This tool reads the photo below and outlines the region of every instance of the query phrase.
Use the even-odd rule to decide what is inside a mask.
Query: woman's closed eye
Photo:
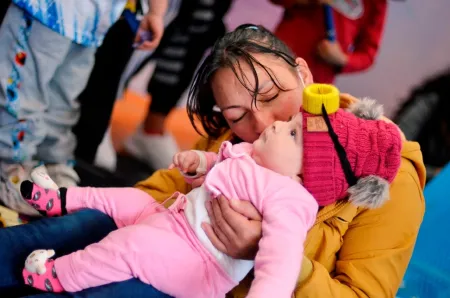
[[[233,124],[238,122],[242,120],[247,114],[247,112],[244,112],[241,116],[235,119],[230,119],[230,120]]]
[[[272,101],[276,99],[279,95],[279,93],[276,93],[276,94],[268,98],[261,99],[257,100],[260,102],[267,103]]]
[[[236,117],[228,117],[228,120],[232,123],[234,124],[239,122],[240,121],[249,113],[247,111],[243,113],[240,116]],[[267,103],[271,102],[276,99],[279,95],[279,93],[276,93],[276,94],[268,98],[260,99],[257,100],[257,102],[263,103]]]

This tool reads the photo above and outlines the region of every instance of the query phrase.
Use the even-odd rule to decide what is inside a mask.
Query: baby
[[[377,207],[388,197],[386,188],[399,169],[401,143],[398,128],[382,121],[363,120],[348,112],[338,109],[339,94],[334,87],[312,85],[305,89],[303,110],[286,122],[276,122],[265,130],[253,144],[245,143],[233,145],[229,142],[223,143],[218,154],[198,151],[181,152],[174,157],[174,163],[190,180],[206,176],[203,185],[187,194],[176,193],[177,199],[170,208],[165,209],[147,194],[135,188],[61,188],[57,191],[34,184],[28,181],[22,183],[21,192],[24,198],[38,210],[48,216],[64,215],[85,208],[97,209],[111,216],[119,228],[99,242],[74,253],[51,260],[52,251],[35,251],[26,260],[23,276],[27,284],[43,290],[75,292],[87,288],[136,277],[163,292],[176,297],[223,297],[255,267],[255,276],[248,297],[291,297],[299,274],[306,234],[314,223],[319,205],[325,205],[348,196],[356,204],[366,207]],[[262,215],[263,236],[254,262],[233,259],[218,251],[209,240],[201,227],[202,223],[209,220],[204,203],[220,195],[250,201]],[[331,90],[327,96],[316,94],[325,90]],[[358,141],[368,141],[370,145],[362,146]],[[309,192],[300,184],[302,180]]]
[[[79,291],[86,288],[137,277],[161,291],[175,297],[222,297],[242,280],[255,265],[255,279],[249,297],[290,297],[299,274],[304,241],[308,230],[314,223],[318,207],[316,200],[298,183],[302,165],[301,115],[288,122],[277,122],[266,130],[254,144],[244,143],[232,146],[229,142],[223,142],[219,154],[188,151],[176,155],[178,167],[206,174],[205,184],[185,195],[177,193],[178,199],[169,209],[165,209],[144,192],[133,188],[62,188],[57,191],[43,188],[28,181],[21,184],[21,191],[25,199],[37,209],[49,216],[61,215],[85,208],[97,209],[111,216],[119,228],[101,241],[75,253],[48,261],[45,265],[46,270],[34,270],[34,258],[28,258],[23,273],[26,283],[43,290],[51,288],[55,291]],[[220,195],[251,201],[263,216],[263,235],[255,261],[235,260],[216,250],[200,227],[201,223],[208,220],[205,205],[205,201]]]

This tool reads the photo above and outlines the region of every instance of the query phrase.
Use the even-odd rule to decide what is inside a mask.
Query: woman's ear
[[[305,86],[313,83],[313,77],[311,72],[305,60],[299,57],[298,56],[295,60],[298,66],[297,65],[297,70],[299,74],[303,80]]]

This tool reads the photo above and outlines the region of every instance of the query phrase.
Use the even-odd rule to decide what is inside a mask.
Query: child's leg
[[[57,191],[49,189],[45,189],[29,181],[24,181],[21,186],[21,192],[24,199],[31,205],[46,216],[57,216],[77,211],[85,208],[96,209],[108,215],[113,218],[119,228],[125,226],[133,224],[141,217],[146,217],[152,214],[166,209],[158,203],[148,194],[136,188],[95,188],[87,187],[83,188],[77,187],[67,188],[61,188]]]
[[[42,120],[48,111],[50,97],[50,91],[48,87],[57,69],[69,52],[71,42],[67,39],[49,29],[30,17],[15,5],[11,5],[0,29],[0,42],[2,46],[0,50],[0,158],[16,163],[33,159],[36,152],[36,147],[45,138],[46,130]]]
[[[90,73],[94,64],[96,48],[89,48],[73,43],[63,62],[58,68],[48,86],[49,94],[48,110],[43,119],[47,132],[45,139],[38,147],[38,157],[45,162],[50,163],[64,164],[74,159],[74,152],[76,144],[75,136],[72,131],[73,126],[77,123],[79,116],[79,104],[77,100],[78,96],[86,86]],[[89,134],[89,131],[84,132]]]
[[[134,225],[117,230],[111,233],[100,242],[89,246],[84,249],[55,260],[55,272],[62,286],[66,291],[73,292],[114,282],[123,281],[135,277],[146,283],[150,284],[159,290],[173,296],[195,297],[195,295],[186,295],[191,289],[200,290],[202,284],[208,283],[208,278],[205,274],[204,261],[190,244],[176,234],[176,232],[153,227],[146,225]],[[50,269],[44,276],[38,278],[50,278],[53,274]],[[32,275],[34,280],[39,277]]]
[[[0,201],[11,208],[25,214],[38,216],[22,199],[18,190],[21,181],[26,178],[16,173],[23,172],[20,164],[28,162],[35,158],[37,147],[45,138],[46,131],[42,119],[48,108],[48,84],[67,53],[71,42],[31,18],[15,5],[11,5],[0,28],[0,161]]]
[[[167,210],[157,202],[148,194],[143,191],[136,188],[94,188],[90,187],[78,188],[69,188],[67,192],[67,212],[74,212],[84,208],[97,209],[113,218],[119,228],[134,224],[140,220],[152,214]]]

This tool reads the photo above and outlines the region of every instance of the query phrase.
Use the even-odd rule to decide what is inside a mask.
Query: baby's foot
[[[23,198],[33,207],[40,212],[43,216],[58,216],[63,215],[67,213],[65,207],[66,205],[65,196],[67,189],[65,188],[61,188],[57,190],[49,189],[45,189],[35,184],[30,181],[26,180],[21,183],[20,191]]]
[[[36,250],[31,253],[27,258],[25,262],[25,267],[23,270],[23,277],[26,284],[40,290],[51,292],[63,292],[64,290],[58,278],[54,264],[54,260],[48,259],[56,253],[52,250]]]

